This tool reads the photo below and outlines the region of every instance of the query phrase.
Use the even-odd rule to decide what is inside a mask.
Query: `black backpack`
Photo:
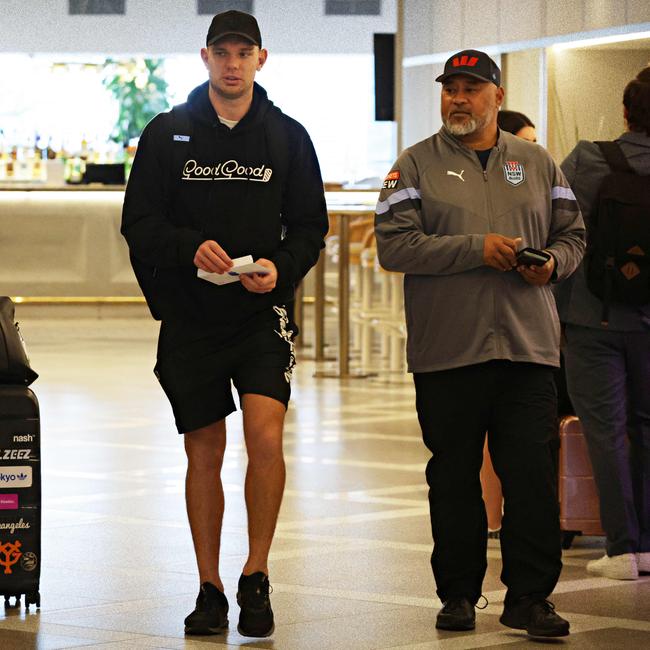
[[[585,267],[588,289],[603,301],[602,324],[607,327],[609,319],[609,306],[612,302],[638,306],[650,303],[650,176],[639,176],[630,166],[617,142],[597,142],[611,170],[601,183],[596,203],[587,221],[587,251],[585,257]]]

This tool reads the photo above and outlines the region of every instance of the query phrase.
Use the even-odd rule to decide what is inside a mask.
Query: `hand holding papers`
[[[197,276],[202,279],[216,284],[221,285],[239,281],[241,274],[257,273],[264,274],[269,273],[269,269],[259,264],[254,263],[251,255],[245,256],[233,259],[233,266],[229,271],[221,274],[217,273],[207,272],[201,269],[197,269]]]

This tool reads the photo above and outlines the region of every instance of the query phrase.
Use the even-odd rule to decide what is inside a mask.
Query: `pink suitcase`
[[[563,548],[568,549],[576,535],[604,535],[600,522],[599,501],[587,447],[579,419],[574,416],[566,416],[561,421],[559,427],[560,444],[559,477],[560,520],[563,538]]]

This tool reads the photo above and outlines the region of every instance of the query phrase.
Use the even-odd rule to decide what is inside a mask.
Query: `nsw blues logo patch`
[[[516,161],[506,161],[504,168],[504,173],[505,179],[510,185],[516,186],[525,181],[525,173],[523,165]]]

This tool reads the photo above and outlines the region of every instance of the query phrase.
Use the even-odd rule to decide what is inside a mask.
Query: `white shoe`
[[[650,573],[650,552],[643,552],[637,554],[637,563],[639,572]]]
[[[597,560],[589,561],[586,566],[588,572],[597,575],[613,579],[624,580],[634,580],[638,578],[638,572],[637,555],[633,553],[628,553],[609,557],[606,555]]]

